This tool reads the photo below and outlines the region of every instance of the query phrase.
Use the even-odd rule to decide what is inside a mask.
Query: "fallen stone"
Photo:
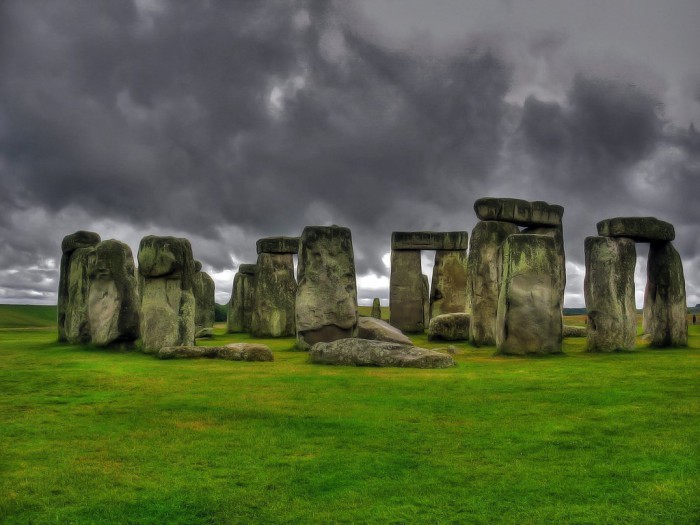
[[[204,358],[213,358],[225,360],[240,361],[274,361],[274,357],[270,349],[266,345],[246,343],[239,343],[223,346],[195,346],[187,345],[164,347],[160,348],[156,353],[156,357],[160,359],[181,359]]]
[[[260,253],[258,257],[257,270],[254,281],[253,307],[250,332],[256,337],[287,337],[295,334],[295,300],[297,285],[294,276],[293,258],[292,254],[275,253]]]
[[[429,318],[433,318],[442,314],[465,312],[467,307],[467,250],[436,250],[432,279],[432,284],[430,288]]]
[[[404,334],[398,329],[383,321],[372,317],[360,317],[358,325],[358,337],[362,339],[400,343],[413,346],[411,339]]]
[[[202,328],[195,332],[195,339],[197,339],[210,338],[214,336],[214,332],[213,328],[209,327],[205,327],[207,328]]]
[[[529,202],[521,199],[487,197],[479,199],[474,203],[474,209],[478,218],[485,221],[501,221],[510,222],[522,226],[561,226],[564,207],[557,205],[552,205],[542,201]]]
[[[587,337],[587,329],[584,325],[584,327],[568,325],[563,325],[562,333],[564,337],[569,337],[580,338]]]
[[[468,246],[468,235],[466,231],[444,232],[423,232],[393,232],[392,237],[391,246],[392,250],[466,250]]]
[[[372,318],[381,319],[382,316],[380,300],[379,298],[374,298],[371,312],[371,316]]]
[[[447,313],[431,318],[428,330],[428,340],[445,340],[449,341],[464,340],[469,340],[470,315],[466,313]]]
[[[310,353],[310,359],[312,363],[319,364],[357,366],[395,367],[420,368],[446,368],[456,366],[455,362],[451,356],[427,349],[395,343],[352,338],[353,339],[342,339],[326,343],[318,343],[312,346]]]
[[[269,237],[267,238],[259,239],[256,244],[257,252],[259,254],[263,253],[284,254],[297,254],[299,247],[299,237]]]
[[[601,221],[597,223],[597,227],[598,235],[609,237],[624,237],[629,238],[637,242],[670,241],[675,240],[675,231],[673,225],[667,222],[651,217],[618,217]]]

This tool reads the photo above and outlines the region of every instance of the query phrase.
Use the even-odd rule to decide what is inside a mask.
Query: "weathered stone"
[[[251,327],[252,313],[254,306],[255,271],[251,272],[246,272],[242,271],[243,266],[255,268],[256,265],[240,265],[238,271],[234,277],[231,298],[228,305],[227,320],[227,330],[229,333],[246,332],[250,332]]]
[[[428,330],[428,340],[446,340],[450,341],[463,340],[469,340],[470,315],[466,313],[450,313],[439,315],[431,318]]]
[[[193,293],[194,270],[195,266],[190,243],[187,239],[170,237],[146,236],[141,241],[138,254],[138,266],[141,301],[141,326],[142,350],[147,353],[154,353],[163,347],[171,346],[194,345],[195,323],[195,299]]]
[[[647,264],[647,283],[645,293],[645,307],[644,312],[647,316],[646,324],[651,338],[651,345],[655,347],[687,346],[688,338],[687,311],[685,281],[681,257],[670,242],[651,242]]]
[[[422,274],[421,277],[422,288],[421,293],[422,300],[423,318],[423,326],[425,329],[428,325],[430,320],[430,288],[428,276],[426,274]],[[421,328],[421,333],[423,330]]]
[[[336,226],[325,227],[317,226],[309,226],[304,229],[301,238],[298,266],[299,284],[296,297],[296,314],[297,346],[302,349],[307,349],[316,343],[357,336],[358,330],[357,293],[355,265],[351,233],[348,228]]]
[[[257,253],[259,254],[263,253],[284,254],[297,254],[299,249],[299,237],[269,237],[260,239],[256,242]]]
[[[546,235],[552,237],[555,242],[555,251],[557,258],[557,269],[559,273],[561,302],[563,306],[566,283],[566,262],[563,232],[562,226],[557,226],[555,227],[531,227],[523,229],[520,233],[523,234]]]
[[[430,292],[430,318],[447,313],[466,313],[467,305],[467,254],[466,250],[455,251],[440,250],[436,251]]]
[[[257,265],[255,264],[247,264],[243,263],[239,265],[238,269],[238,273],[254,276],[257,272]]]
[[[485,221],[501,221],[510,222],[522,226],[560,226],[564,208],[558,205],[552,205],[542,201],[529,202],[521,199],[487,197],[479,199],[474,203],[474,209],[478,218]]]
[[[202,270],[202,264],[200,261],[196,260],[195,259],[194,265],[195,273],[203,271]]]
[[[560,292],[560,277],[557,268],[557,257],[555,240],[551,236],[522,234],[509,236],[502,245],[502,269],[496,325],[496,343],[499,354],[548,354],[561,352],[562,328],[562,308]]]
[[[392,342],[409,345],[413,345],[412,340],[401,332],[401,331],[382,320],[370,317],[360,317],[358,325],[358,337],[362,339],[381,341]]]
[[[471,314],[470,323],[470,341],[477,346],[495,344],[495,332],[500,276],[500,247],[507,237],[519,233],[518,227],[511,223],[499,221],[482,221],[477,223],[472,232],[467,264],[467,307]]]
[[[157,351],[156,356],[160,359],[181,359],[204,358],[213,358],[236,361],[274,361],[274,357],[270,349],[266,345],[250,343],[239,343],[223,346],[198,346],[186,345],[163,347]]]
[[[90,261],[94,256],[95,247],[87,247],[74,250],[67,265],[69,271],[67,281],[68,299],[65,305],[64,330],[66,341],[75,344],[86,344],[90,342],[90,331],[88,310],[89,292],[89,279],[88,268]]]
[[[253,307],[251,319],[251,334],[257,337],[286,337],[294,335],[295,329],[295,299],[297,284],[294,278],[293,258],[292,254],[273,253],[259,253],[257,264],[257,272],[255,276]]]
[[[673,225],[667,222],[651,217],[617,217],[597,222],[598,235],[609,237],[624,237],[629,238],[637,242],[670,241],[675,240],[675,231]]]
[[[371,317],[378,319],[381,319],[382,316],[380,300],[379,298],[374,298],[371,313]]]
[[[353,338],[351,339],[342,339],[331,342],[314,344],[310,351],[310,359],[312,363],[319,364],[357,366],[395,367],[420,368],[446,368],[456,366],[452,357],[438,352],[417,347],[387,342]]]
[[[201,328],[195,331],[195,339],[199,339],[210,338],[214,336],[214,329],[211,327],[207,327],[205,328]]]
[[[133,255],[129,246],[116,240],[107,240],[98,244],[89,259],[88,272],[89,285],[88,300],[88,312],[90,341],[97,346],[106,346],[112,344],[132,344],[139,338],[140,322],[140,304]]]
[[[634,349],[636,332],[636,319],[634,273],[636,262],[636,251],[634,242],[628,238],[586,237],[584,245],[586,271],[584,283],[584,293],[588,316],[587,333],[587,350],[594,352],[608,352]]]
[[[195,272],[193,283],[193,292],[195,299],[195,337],[206,337],[198,334],[202,334],[203,330],[213,328],[215,317],[215,283],[208,273],[201,271],[201,262],[200,265],[200,270]]]
[[[390,324],[404,332],[422,332],[424,328],[424,306],[423,275],[421,269],[421,251],[405,251],[391,250],[390,296]]]
[[[562,333],[563,337],[571,337],[578,338],[587,337],[587,329],[584,325],[583,327],[570,325],[563,325]]]
[[[71,318],[69,323],[77,328],[77,332],[73,332],[73,336],[78,335],[76,343],[87,337],[89,332],[86,305],[82,315],[75,311],[69,313],[70,308],[76,307],[79,303],[79,298],[75,298],[72,302],[70,296],[70,282],[71,264],[75,250],[82,248],[92,248],[100,242],[100,237],[97,233],[85,231],[79,231],[64,237],[62,244],[62,256],[60,266],[58,293],[58,316],[57,320],[59,341],[68,341],[67,330],[67,317]],[[87,289],[80,288],[75,290],[83,301],[87,296]],[[87,262],[86,257],[80,256],[81,264]]]
[[[392,250],[466,250],[468,246],[468,233],[463,231],[447,232],[435,232],[423,231],[421,232],[393,232],[391,246]]]

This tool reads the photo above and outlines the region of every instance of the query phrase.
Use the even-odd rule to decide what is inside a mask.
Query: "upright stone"
[[[497,313],[496,342],[498,352],[504,354],[548,354],[561,352],[562,324],[559,273],[557,269],[557,256],[555,240],[551,236],[522,234],[509,236],[502,245],[502,272]]]
[[[287,337],[295,334],[295,298],[297,286],[294,276],[293,255],[289,253],[260,253],[257,260],[254,293],[254,304],[251,319],[251,333],[256,337]]]
[[[566,282],[566,262],[563,232],[562,225],[558,226],[547,227],[543,226],[526,228],[520,233],[524,234],[545,235],[552,237],[555,242],[555,250],[557,258],[557,271],[559,272],[560,280],[560,286],[561,304],[563,305]]]
[[[430,320],[430,288],[428,276],[425,274],[421,274],[422,288],[422,297],[423,319],[423,326],[428,328]]]
[[[250,332],[251,326],[252,313],[254,305],[254,293],[256,266],[255,264],[241,264],[238,271],[234,277],[232,292],[228,306],[227,325],[227,330],[230,333],[245,332]]]
[[[113,344],[132,344],[138,339],[140,332],[140,308],[135,266],[132,252],[129,246],[117,240],[106,240],[96,246],[90,260],[88,270],[89,289],[88,298],[88,312],[90,341],[97,346],[107,346]]]
[[[467,298],[468,308],[471,312],[469,340],[476,345],[495,345],[495,333],[500,277],[500,247],[508,236],[519,233],[518,227],[512,223],[497,221],[482,221],[477,223],[472,232],[467,263]]]
[[[382,316],[380,300],[379,298],[374,298],[371,313],[371,317],[382,320],[381,319]]]
[[[646,324],[651,336],[651,345],[656,347],[687,346],[688,340],[687,309],[684,273],[680,256],[671,242],[651,242],[647,266],[647,283],[645,293],[645,307],[644,312],[647,316]]]
[[[100,241],[100,237],[97,233],[85,231],[79,231],[65,237],[62,242],[62,255],[60,269],[58,296],[58,326],[59,340],[74,343],[87,343],[90,339],[90,333],[88,313],[88,295],[89,291],[88,266],[90,255],[94,252],[94,248]]]
[[[435,255],[430,296],[430,318],[447,313],[465,313],[467,306],[467,254],[466,250],[438,250]]]
[[[421,252],[417,250],[391,250],[390,296],[390,324],[403,332],[422,332],[425,326],[423,274],[421,268]]]
[[[147,353],[156,353],[161,347],[171,346],[194,345],[195,309],[195,299],[193,293],[195,265],[190,242],[183,238],[148,236],[141,240],[138,255],[139,284],[141,293],[141,332],[143,351]]]
[[[348,228],[336,226],[325,227],[317,226],[309,226],[304,229],[300,241],[298,272],[299,282],[296,297],[296,316],[297,346],[302,349],[307,349],[316,343],[334,341],[339,339],[356,337],[358,332],[357,294],[354,255],[351,233]]]
[[[193,285],[193,292],[195,299],[195,337],[212,336],[215,314],[215,283],[208,273],[202,271],[202,266],[199,261],[195,261],[195,271]]]
[[[584,244],[586,273],[584,283],[585,302],[589,320],[587,324],[587,350],[593,352],[608,352],[634,349],[636,332],[636,319],[634,273],[636,262],[636,251],[634,241],[626,238],[587,237]]]

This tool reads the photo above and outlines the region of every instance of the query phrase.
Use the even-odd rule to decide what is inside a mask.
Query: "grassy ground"
[[[4,305],[0,304],[0,328],[23,328],[48,327],[55,326],[57,321],[57,306],[53,305]]]
[[[698,523],[700,519],[700,327],[692,327],[689,349],[640,350],[626,354],[590,355],[583,352],[583,339],[565,340],[566,356],[532,359],[493,357],[494,349],[455,344],[458,367],[447,370],[414,370],[315,366],[308,363],[305,353],[292,350],[292,339],[264,341],[275,350],[275,363],[247,363],[206,360],[162,362],[137,352],[108,351],[55,343],[55,329],[0,329],[0,523],[562,523]],[[224,335],[220,324],[210,345],[249,339],[244,335]],[[428,347],[443,346],[418,335],[415,342]]]

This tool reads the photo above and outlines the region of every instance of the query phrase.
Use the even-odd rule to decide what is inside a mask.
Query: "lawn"
[[[494,358],[494,348],[472,348],[467,343],[454,344],[456,369],[427,370],[329,367],[308,364],[306,354],[292,349],[292,339],[264,341],[275,351],[275,363],[250,363],[207,360],[161,361],[134,351],[112,351],[56,343],[55,328],[0,328],[0,523],[304,523],[631,523],[698,524],[700,517],[700,327],[693,326],[689,348],[657,350],[642,347],[626,354],[594,355],[583,353],[583,339],[565,339],[565,356],[544,358]],[[248,340],[246,335],[225,335],[221,324],[209,345]],[[414,341],[430,348],[445,347],[418,335]]]

